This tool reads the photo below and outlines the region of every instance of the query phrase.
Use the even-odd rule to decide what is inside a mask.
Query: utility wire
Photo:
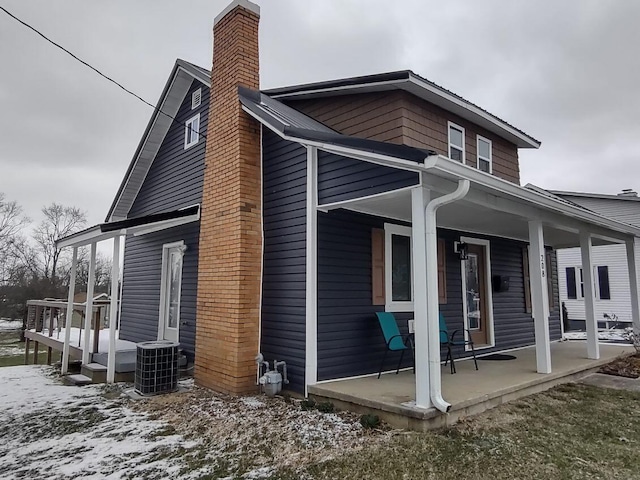
[[[105,74],[64,47],[52,40],[32,26],[19,18],[0,5],[0,10],[2,11],[10,17],[35,33],[42,38],[67,54],[77,61],[89,68],[105,79],[114,84],[127,93],[131,95],[150,107],[155,111],[164,115],[173,121],[177,121],[176,118],[164,112],[132,91],[128,89],[118,82]],[[200,137],[207,138],[204,133],[198,132]],[[191,125],[189,123],[189,129],[191,129]]]

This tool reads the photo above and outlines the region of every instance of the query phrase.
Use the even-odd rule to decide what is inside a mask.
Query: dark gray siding
[[[181,345],[192,360],[195,350],[195,334],[198,254],[199,242],[199,221],[182,226],[137,237],[128,236],[125,245],[122,293],[121,338],[135,342],[155,340],[158,332],[162,244],[184,240],[187,248],[183,261],[180,338]],[[198,144],[188,149],[184,150],[184,136],[185,122],[200,112],[200,132],[206,132],[208,110],[209,88],[194,80],[164,140],[129,213],[129,217],[133,217],[169,211],[201,202],[204,165],[205,137],[201,136]],[[202,102],[199,108],[191,110],[191,93],[198,88],[202,88]]]
[[[120,338],[135,342],[156,340],[158,332],[162,249],[164,244],[183,240],[187,248],[183,258],[183,268],[179,331],[181,346],[192,360],[195,352],[195,336],[198,254],[199,221],[190,224],[136,237],[128,236],[126,240],[124,259]]]
[[[202,197],[202,189],[204,168],[205,138],[201,134],[199,143],[186,150],[184,149],[185,129],[185,122],[200,113],[200,133],[206,133],[208,114],[209,88],[194,80],[176,116],[176,121],[171,125],[136,198],[129,213],[128,217],[133,217],[164,212],[199,203]],[[202,103],[197,109],[191,110],[191,93],[198,88],[202,88]]]
[[[385,346],[374,312],[384,310],[384,306],[372,306],[371,301],[371,228],[382,228],[386,219],[340,210],[318,215],[318,379],[322,380],[371,373],[377,371]],[[483,349],[482,353],[528,345],[534,343],[534,326],[532,318],[525,310],[522,259],[522,249],[526,244],[514,241],[468,234],[473,237],[490,239],[492,275],[510,276],[510,289],[506,292],[493,292],[494,323],[496,346],[492,349]],[[453,242],[465,233],[439,230],[438,236],[446,240],[447,304],[439,305],[450,331],[463,327],[461,264],[453,250]],[[559,311],[557,301],[550,320],[550,332],[553,340],[560,337]],[[406,319],[414,317],[412,313],[396,313],[402,331],[406,331]],[[391,369],[395,362],[389,358],[386,368]],[[555,286],[557,295],[557,276],[554,271]]]
[[[306,252],[306,149],[298,144],[285,141],[267,129],[263,128],[263,173],[264,251],[261,338],[261,351],[269,363],[275,359],[287,361],[290,382],[289,389],[304,392],[305,372],[305,310],[306,296],[305,292]]]
[[[318,201],[320,205],[371,195],[418,184],[419,180],[418,173],[401,170],[352,159],[324,152],[318,152]]]

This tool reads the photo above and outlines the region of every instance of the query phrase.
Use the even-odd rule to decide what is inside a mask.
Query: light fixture
[[[467,260],[468,258],[468,246],[466,243],[462,242],[455,241],[454,244],[454,252],[458,254],[460,260]]]

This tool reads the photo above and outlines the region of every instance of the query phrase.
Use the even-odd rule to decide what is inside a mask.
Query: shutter
[[[547,283],[548,291],[549,308],[551,310],[555,308],[553,281],[553,270],[552,268],[553,264],[552,259],[553,251],[547,251],[546,254]]]
[[[531,299],[530,279],[528,247],[523,247],[522,250],[523,274],[524,293],[525,307],[525,313],[532,313]]]
[[[372,247],[372,305],[385,305],[385,244],[385,233],[383,229],[374,229],[372,231],[372,239],[371,243]]]
[[[599,298],[602,300],[611,300],[610,291],[608,271],[608,266],[598,266],[597,269],[599,289]]]
[[[574,267],[567,267],[566,270],[567,294],[567,299],[577,299],[576,280],[576,273]]]
[[[438,290],[439,304],[447,304],[446,276],[446,244],[444,239],[438,239],[437,247],[438,269]]]

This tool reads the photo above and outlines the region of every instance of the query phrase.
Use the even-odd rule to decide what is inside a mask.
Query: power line
[[[173,121],[177,121],[176,118],[164,112],[143,98],[127,88],[112,78],[108,76],[61,45],[52,40],[35,28],[19,18],[0,5],[0,10],[2,11],[10,17],[35,33],[54,46],[66,53],[74,59],[92,70],[105,79],[114,84],[127,93],[131,95],[150,107],[155,111],[164,115]],[[206,134],[198,132],[199,135],[206,139]]]

